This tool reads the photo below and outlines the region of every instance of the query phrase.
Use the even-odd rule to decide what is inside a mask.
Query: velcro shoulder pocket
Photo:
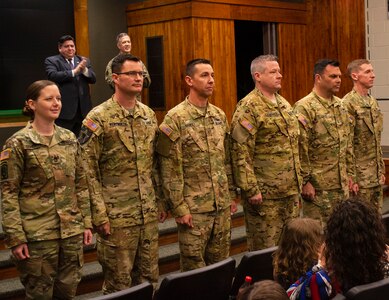
[[[171,147],[172,147],[173,143],[173,142],[167,135],[160,133],[157,140],[156,149],[157,153],[161,155],[166,157],[169,155]]]
[[[245,128],[239,124],[235,124],[237,125],[233,128],[232,135],[231,135],[234,140],[240,144],[246,142],[249,136],[250,136],[250,132]]]

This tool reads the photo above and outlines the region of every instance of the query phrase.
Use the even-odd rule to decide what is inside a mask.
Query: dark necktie
[[[71,67],[72,70],[74,67],[72,59],[68,59],[69,63]]]

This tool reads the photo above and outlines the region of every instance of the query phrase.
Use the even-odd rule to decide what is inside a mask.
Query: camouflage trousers
[[[104,294],[108,294],[134,286],[147,281],[151,282],[155,288],[158,281],[159,272],[158,265],[158,221],[147,224],[121,228],[111,228],[111,235],[104,237],[98,236],[97,241],[97,247],[98,259],[102,267],[103,271],[104,280],[102,289]]]
[[[361,188],[360,186],[359,190],[358,195],[365,200],[370,203],[375,207],[377,208],[379,212],[382,212],[383,200],[383,190],[381,185],[377,185],[379,186],[368,188]]]
[[[230,207],[220,212],[216,212],[192,214],[193,229],[186,225],[178,224],[178,235],[180,251],[180,259],[181,271],[187,271],[203,267],[223,260],[229,257],[231,234],[231,222]]]
[[[284,225],[289,219],[299,217],[300,201],[300,195],[297,194],[277,199],[266,199],[264,198],[262,203],[258,205],[251,205],[246,199],[243,204],[245,216],[245,221],[247,238],[248,250],[251,251],[259,250],[275,246],[277,245]]]
[[[71,299],[75,297],[78,284],[81,279],[81,269],[83,265],[83,234],[64,239],[32,242],[27,243],[30,257],[20,261],[13,258],[17,268],[20,273],[20,279],[25,288],[26,299]]]
[[[333,208],[338,203],[343,200],[347,200],[349,196],[349,192],[347,188],[346,190],[340,189],[336,189],[332,190],[316,190],[316,194],[313,201],[305,200],[303,202],[303,216],[318,220],[319,220],[323,228],[324,228]]]

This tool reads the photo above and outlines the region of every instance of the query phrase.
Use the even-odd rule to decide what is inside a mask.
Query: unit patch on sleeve
[[[93,133],[90,129],[90,128],[84,125],[82,125],[79,135],[78,140],[81,145],[85,144],[91,137],[93,134]]]
[[[5,160],[4,162],[1,162],[1,180],[7,180],[8,178],[8,164]]]

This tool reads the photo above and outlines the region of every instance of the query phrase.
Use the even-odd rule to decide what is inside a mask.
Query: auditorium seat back
[[[224,300],[228,299],[229,290],[230,290],[235,268],[235,260],[230,257],[225,260],[205,267],[185,272],[167,275],[161,283],[160,287],[155,296],[155,300],[194,300],[203,299]]]
[[[268,279],[273,280],[273,271],[272,256],[275,251],[278,247],[273,247],[265,249],[256,251],[249,252],[244,255],[236,271],[236,274],[231,288],[230,295],[233,297],[237,295],[239,288],[243,283],[246,276],[251,276],[254,282],[261,280]]]
[[[106,295],[101,296],[90,299],[93,300],[126,300],[124,299],[133,300],[152,300],[153,294],[153,288],[152,284],[148,282],[143,283],[124,290]]]
[[[333,298],[331,299],[334,300],[346,300],[346,297],[342,294],[335,294],[337,295]]]
[[[381,280],[371,283],[357,286],[350,289],[346,294],[346,299],[355,300],[363,300],[368,299],[381,300],[385,300],[389,299],[389,278]]]

